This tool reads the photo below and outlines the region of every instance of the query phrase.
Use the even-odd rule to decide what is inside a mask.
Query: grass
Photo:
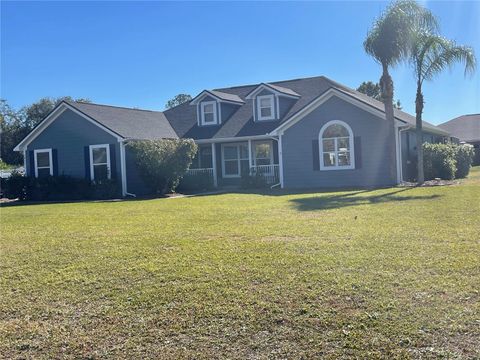
[[[188,198],[116,202],[94,202],[14,206],[1,208],[0,273],[0,358],[191,358],[204,359],[227,358],[480,358],[480,168],[475,168],[468,180],[457,186],[348,191],[295,194],[227,194]]]

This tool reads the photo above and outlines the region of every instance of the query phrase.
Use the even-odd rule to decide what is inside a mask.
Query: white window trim
[[[241,159],[240,155],[241,153],[240,146],[245,145],[247,144],[243,143],[226,143],[221,145],[221,151],[222,177],[225,178],[240,178],[241,176],[241,161],[244,160],[248,160],[245,158]],[[227,146],[235,146],[237,150],[237,160],[236,158],[237,164],[238,174],[230,175],[225,174],[225,166],[224,147]],[[234,159],[229,159],[231,160],[226,160],[229,161],[234,161]]]
[[[52,149],[50,148],[48,149],[38,149],[34,150],[34,155],[35,177],[38,178],[38,173],[39,167],[38,169],[37,154],[40,153],[49,153],[49,172],[50,176],[53,176],[53,165],[52,160],[53,162],[52,153]],[[48,167],[41,167],[41,169],[45,169]]]
[[[273,144],[274,143],[270,140],[264,140],[262,141],[255,141],[253,144],[253,154],[254,166],[260,166],[257,164],[256,147],[257,145],[262,144],[269,144],[270,148],[270,164],[268,165],[273,165],[274,163]]]
[[[342,121],[338,120],[332,120],[323,125],[320,131],[319,136],[319,152],[320,170],[324,171],[335,170],[344,170],[355,169],[354,139],[353,132],[350,126],[346,123]],[[344,165],[342,166],[338,165],[338,158],[337,141],[335,137],[331,139],[335,139],[334,146],[334,151],[336,155],[335,160],[337,165],[333,166],[324,166],[323,155],[324,154],[323,147],[323,133],[329,126],[336,124],[343,126],[347,129],[349,133],[350,161],[350,165]]]
[[[106,149],[107,161],[107,175],[108,179],[111,179],[111,172],[110,151],[110,145],[108,144],[100,144],[96,145],[90,145],[89,147],[90,167],[90,177],[93,182],[94,180],[94,174],[93,153],[93,149],[104,148]],[[103,165],[103,163],[101,164],[96,164],[99,165]]]
[[[257,96],[256,101],[257,107],[256,105],[257,111],[257,119],[258,121],[271,120],[275,119],[275,95],[271,94],[273,95],[265,95]],[[262,117],[261,114],[261,100],[264,99],[268,99],[266,98],[270,99],[271,109],[271,115],[267,117]]]
[[[201,102],[200,108],[201,110],[201,125],[214,125],[218,124],[217,107],[217,102],[215,101],[208,101],[204,102]],[[214,121],[210,122],[206,122],[205,119],[204,107],[208,105],[213,105],[213,117]]]

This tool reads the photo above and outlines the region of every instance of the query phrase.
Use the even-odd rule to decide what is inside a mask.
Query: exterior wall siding
[[[37,149],[44,149],[48,148],[57,149],[58,167],[58,174],[81,178],[85,178],[86,174],[85,169],[85,160],[84,147],[97,144],[115,144],[115,154],[116,174],[111,176],[116,177],[120,182],[121,178],[121,172],[120,149],[119,144],[116,138],[74,112],[70,110],[66,110],[35,139],[27,146],[27,174],[34,177],[34,169],[31,168],[30,151]]]
[[[127,192],[131,194],[135,194],[137,196],[147,195],[151,192],[142,179],[137,168],[134,155],[132,150],[126,145],[125,152],[126,172]]]
[[[283,150],[284,185],[288,188],[333,187],[358,187],[394,185],[397,180],[389,175],[389,165],[390,161],[388,147],[396,145],[387,143],[389,125],[385,120],[378,117],[336,97],[333,97],[284,132],[282,140]],[[356,161],[356,168],[349,170],[331,170],[325,171],[315,170],[313,165],[314,157],[312,146],[312,141],[317,140],[322,126],[332,120],[342,120],[352,128],[354,138],[357,142],[360,138],[360,148],[358,149],[354,146],[356,151],[355,158],[359,157],[362,161]]]

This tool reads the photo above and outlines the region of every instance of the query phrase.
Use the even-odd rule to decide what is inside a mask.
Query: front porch
[[[279,154],[277,139],[267,138],[265,139],[252,139],[244,141],[219,142],[211,143],[199,143],[197,155],[194,159],[190,168],[187,172],[187,176],[202,178],[210,178],[214,187],[231,186],[240,186],[243,178],[250,176],[258,176],[262,177],[266,184],[270,186],[280,184]]]

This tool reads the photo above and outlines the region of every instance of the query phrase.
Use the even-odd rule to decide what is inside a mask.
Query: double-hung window
[[[52,153],[52,149],[39,149],[34,151],[35,177],[39,178],[40,177],[53,176]]]
[[[201,121],[202,125],[212,125],[217,124],[217,109],[216,102],[214,101],[207,101],[201,103]]]
[[[249,172],[248,144],[222,144],[222,167],[223,177],[227,178],[232,177],[240,177],[243,172]]]
[[[352,169],[355,167],[354,162],[354,144],[353,133],[350,127],[345,123],[341,121],[330,121],[322,127],[319,137],[320,159],[320,170],[333,170]]]
[[[99,145],[90,145],[90,173],[92,181],[99,181],[109,179],[111,178],[110,152],[110,148],[109,144],[103,144]]]
[[[271,120],[275,118],[274,107],[274,95],[263,95],[257,97],[257,120]]]

